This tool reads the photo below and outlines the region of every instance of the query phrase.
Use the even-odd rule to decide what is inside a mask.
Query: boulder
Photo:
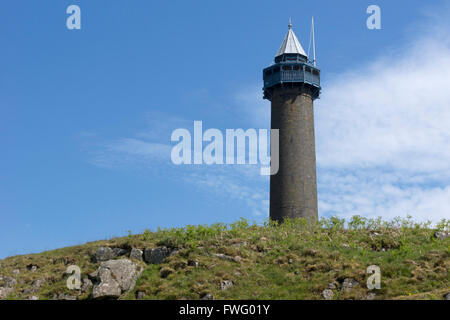
[[[132,248],[131,252],[130,253],[130,257],[131,259],[140,260],[140,261],[143,260],[143,251],[139,249],[135,248]]]
[[[447,300],[450,300],[450,292],[448,293],[443,297]]]
[[[354,279],[349,278],[345,278],[343,282],[341,287],[341,291],[349,292],[353,288],[359,285],[359,283]]]
[[[94,284],[92,296],[94,299],[101,298],[118,298],[123,293],[133,289],[139,273],[137,264],[127,259],[121,259],[119,260],[110,260],[102,263],[97,271],[97,282]]]
[[[83,278],[82,282],[81,291],[84,292],[88,292],[93,286],[93,285],[92,281],[88,278]]]
[[[336,289],[337,287],[336,283],[334,282],[332,282],[328,284],[328,289]]]
[[[112,249],[108,247],[99,247],[92,257],[92,261],[95,263],[105,261],[112,259],[116,256],[113,250],[114,249]]]
[[[209,293],[204,293],[200,295],[200,299],[203,300],[215,300],[215,296],[213,294]]]
[[[150,249],[145,249],[144,254],[144,261],[148,263],[149,264],[161,264],[166,257],[170,254],[169,249],[165,247],[160,247],[156,248]]]
[[[17,280],[11,277],[6,277],[0,276],[0,287],[7,287],[11,288],[16,286],[17,284]]]
[[[229,280],[223,280],[220,286],[221,291],[222,290],[226,290],[228,289],[234,285],[233,281]]]
[[[29,264],[28,266],[27,264],[27,269],[32,272],[33,272],[37,271],[38,267],[37,265]]]
[[[0,300],[5,300],[9,295],[10,294],[14,291],[14,289],[9,287],[0,287]]]
[[[232,262],[240,262],[242,260],[240,256],[237,256],[233,257],[220,253],[214,253],[211,255],[220,259]]]
[[[322,297],[326,300],[332,300],[334,296],[334,292],[333,291],[329,289],[326,289],[322,291]]]
[[[117,257],[122,256],[127,254],[129,252],[125,249],[121,248],[113,248],[113,253],[115,257]]]
[[[145,292],[139,291],[136,293],[136,298],[139,300],[141,300],[145,298]]]
[[[38,290],[40,289],[41,285],[45,282],[45,278],[40,278],[42,279],[38,279],[34,281],[33,281],[31,285],[33,289]]]
[[[72,295],[69,295],[64,293],[60,293],[57,297],[57,300],[76,300],[76,297]]]
[[[369,292],[366,297],[366,300],[374,300],[376,298],[376,294],[373,292]]]
[[[14,288],[17,284],[17,280],[11,277],[6,277],[0,276],[0,300],[3,300],[7,298],[14,290]]]

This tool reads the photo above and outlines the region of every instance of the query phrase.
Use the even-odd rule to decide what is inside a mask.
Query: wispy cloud
[[[260,175],[260,165],[176,165],[171,162],[171,151],[174,144],[169,141],[173,130],[181,127],[190,130],[192,134],[193,122],[159,112],[149,112],[147,119],[148,130],[141,130],[131,137],[121,137],[111,141],[93,141],[95,136],[90,135],[89,162],[97,166],[110,169],[133,170],[146,170],[149,175],[163,177],[169,183],[183,183],[189,187],[193,187],[205,194],[210,194],[214,201],[237,201],[248,209],[249,213],[256,218],[265,218],[268,214],[268,177]]]
[[[418,219],[430,219],[434,221],[450,217],[450,57],[450,43],[447,36],[450,29],[448,25],[441,26],[440,33],[416,35],[414,42],[389,56],[382,57],[365,68],[340,75],[338,79],[333,79],[325,86],[322,98],[317,103],[316,119],[319,178],[319,206],[322,214],[381,216],[387,217],[412,215]]]

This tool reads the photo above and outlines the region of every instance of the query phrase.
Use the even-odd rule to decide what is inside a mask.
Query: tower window
[[[311,68],[307,67],[305,69],[306,72],[311,73]]]
[[[293,70],[299,70],[300,68],[300,66],[298,65],[294,65],[293,68]]]
[[[282,70],[291,70],[292,67],[290,66],[282,66]]]
[[[319,74],[320,73],[316,70],[313,70],[313,75],[314,75],[318,76]]]
[[[279,67],[275,67],[273,70],[273,73],[277,73],[281,70],[280,69]]]
[[[266,76],[270,76],[272,73],[272,71],[271,70],[267,70],[265,73]]]

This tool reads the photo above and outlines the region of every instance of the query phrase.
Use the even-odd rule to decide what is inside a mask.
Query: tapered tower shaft
[[[290,87],[283,87],[275,88],[272,95],[271,118],[271,129],[279,129],[279,169],[278,173],[270,177],[270,216],[272,220],[282,221],[286,217],[295,218],[299,217],[306,218],[318,218],[317,199],[316,166],[314,126],[314,114],[312,94],[308,88],[300,85],[294,85]]]

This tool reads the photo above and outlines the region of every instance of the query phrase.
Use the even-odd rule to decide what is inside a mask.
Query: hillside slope
[[[433,229],[427,224],[417,224],[409,220],[396,220],[388,222],[354,217],[348,224],[337,218],[323,219],[313,226],[301,220],[289,221],[279,226],[269,223],[262,226],[250,225],[244,220],[228,225],[196,226],[151,232],[89,243],[36,254],[9,257],[0,261],[0,299],[90,299],[94,298],[135,299],[444,299],[450,299],[450,242],[447,220]],[[369,276],[366,269],[369,265],[377,265],[381,271],[381,289],[368,290],[366,283]],[[75,270],[70,279],[77,278],[76,272],[79,267],[81,282],[69,281],[76,289],[68,289],[69,267]]]

